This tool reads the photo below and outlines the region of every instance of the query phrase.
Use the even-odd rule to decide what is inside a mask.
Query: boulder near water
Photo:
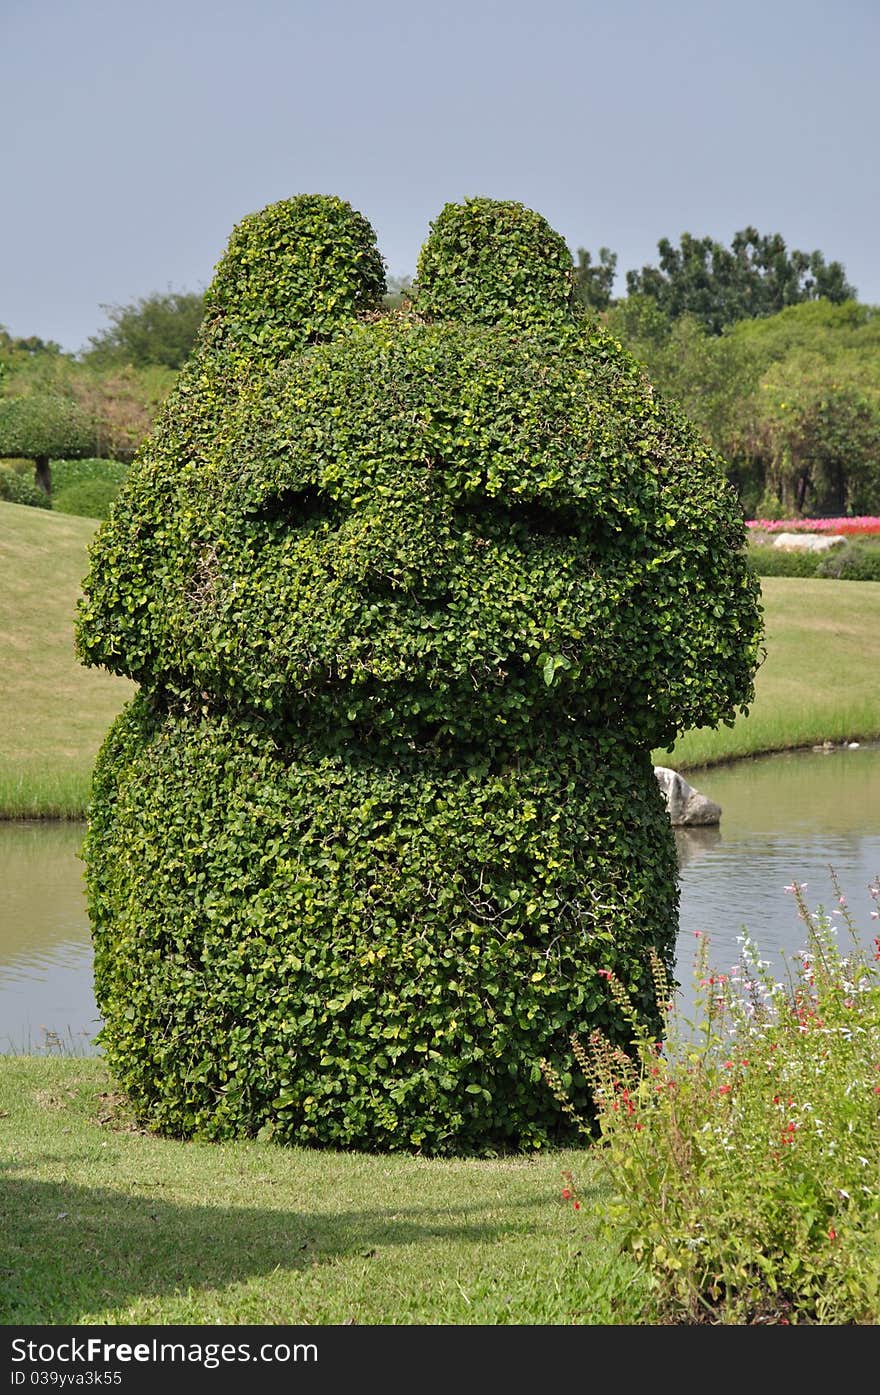
[[[695,789],[674,769],[663,767],[655,767],[654,772],[664,796],[671,823],[675,827],[707,826],[720,824],[721,810],[719,805]]]

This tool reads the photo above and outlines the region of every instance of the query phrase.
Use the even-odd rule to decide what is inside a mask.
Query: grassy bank
[[[595,1162],[583,1149],[527,1159],[445,1161],[280,1149],[269,1144],[184,1144],[127,1131],[114,1121],[111,1088],[99,1059],[0,1058],[0,1120],[5,1178],[0,1197],[0,1324],[62,1324],[620,1324],[646,1321],[647,1292],[634,1266],[588,1244],[589,1222],[561,1198],[562,1169],[574,1169],[584,1199],[597,1194]]]
[[[0,817],[79,816],[84,812],[93,760],[108,726],[133,689],[128,681],[79,666],[73,648],[73,621],[76,598],[87,567],[86,548],[96,526],[94,521],[0,502],[0,651],[4,657],[0,673]],[[880,737],[880,702],[877,698],[876,675],[880,661],[880,584],[769,576],[761,581],[767,630],[767,658],[757,677],[757,697],[748,717],[740,717],[733,728],[690,732],[677,743],[672,754],[655,751],[655,762],[684,770],[748,755],[832,741]]]
[[[677,742],[672,753],[655,752],[655,762],[683,770],[756,754],[832,742],[873,739],[880,736],[880,702],[876,677],[880,664],[880,587],[877,583],[803,578],[763,577],[762,583],[767,655],[756,677],[756,697],[747,717],[739,716],[733,728],[699,729],[688,733]]]
[[[93,520],[0,502],[0,724],[0,813],[8,817],[75,816],[84,810],[92,764],[105,731],[134,687],[128,681],[79,666],[74,652],[73,625],[76,601],[87,566],[86,548],[97,525]]]

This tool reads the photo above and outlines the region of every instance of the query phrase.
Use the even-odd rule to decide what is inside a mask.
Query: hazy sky
[[[207,283],[237,220],[273,201],[300,193],[336,193],[369,217],[391,275],[411,274],[429,225],[445,203],[479,195],[517,200],[541,212],[573,248],[608,246],[618,254],[618,294],[627,269],[656,261],[658,238],[709,234],[725,243],[748,223],[843,264],[862,301],[880,305],[878,150],[880,103],[879,0],[529,0],[148,0],[0,0],[0,146],[4,208],[0,225],[0,322],[15,335],[39,334],[76,351],[107,322],[101,304],[124,304],[153,291],[202,289]]]

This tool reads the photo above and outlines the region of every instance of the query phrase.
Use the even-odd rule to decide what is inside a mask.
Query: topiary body
[[[571,1139],[570,1121],[537,1082],[542,1056],[566,1070],[570,1034],[598,1028],[628,1044],[599,972],[613,969],[632,992],[644,1018],[659,1028],[649,953],[671,968],[678,924],[675,848],[649,754],[685,728],[727,720],[749,698],[761,626],[740,513],[721,466],[610,336],[571,307],[571,271],[558,235],[522,206],[475,199],[443,210],[421,255],[412,311],[380,315],[383,284],[369,227],[341,201],[306,198],[274,206],[238,228],[213,286],[199,346],[96,539],[77,631],[82,658],[139,680],[143,691],[113,729],[98,761],[86,851],[104,1051],[144,1118],[172,1134],[229,1137],[266,1130],[285,1141],[368,1148],[482,1152]]]

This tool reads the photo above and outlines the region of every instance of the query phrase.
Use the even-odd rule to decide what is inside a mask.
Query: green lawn
[[[73,624],[76,601],[88,564],[86,549],[97,525],[94,520],[0,502],[0,732],[0,812],[7,816],[74,816],[84,811],[92,763],[108,726],[135,687],[126,680],[80,666],[74,653]]]
[[[756,677],[756,696],[748,717],[739,716],[733,728],[703,729],[687,733],[676,745],[672,755],[655,751],[655,763],[685,769],[739,757],[832,741],[862,740],[880,737],[880,583],[769,577],[762,579],[767,655]]]
[[[204,1144],[165,1140],[126,1130],[100,1059],[0,1057],[0,1324],[628,1324],[650,1321],[645,1281],[633,1265],[591,1244],[587,1206],[597,1192],[595,1163],[588,1150],[494,1160],[439,1160],[278,1148],[270,1143]],[[585,1206],[577,1213],[561,1196],[563,1168],[573,1170]]]

